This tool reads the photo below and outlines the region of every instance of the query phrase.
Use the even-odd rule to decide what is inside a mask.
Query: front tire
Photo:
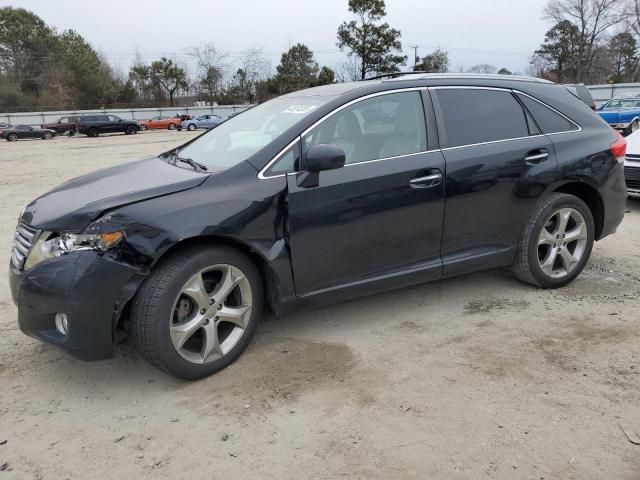
[[[125,134],[128,135],[135,134],[138,132],[138,128],[132,125],[129,125],[125,130]]]
[[[248,346],[258,326],[263,307],[263,294],[260,274],[251,260],[241,253],[229,247],[196,246],[188,248],[162,261],[145,281],[133,300],[131,311],[132,330],[139,350],[154,365],[165,372],[184,379],[197,379],[206,377],[232,364]]]
[[[636,131],[640,128],[640,121],[636,120],[634,120],[628,127],[623,130],[623,136],[627,136]]]
[[[177,127],[175,123],[170,123],[168,127],[169,130],[175,130]]]
[[[593,216],[588,206],[580,199],[572,195],[561,193],[553,193],[548,199],[537,206],[530,219],[520,240],[513,267],[513,273],[521,281],[544,288],[559,288],[574,280],[583,269],[591,253],[595,237],[595,228]]]

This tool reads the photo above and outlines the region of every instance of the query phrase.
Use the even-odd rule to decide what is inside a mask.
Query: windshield
[[[640,108],[640,99],[635,99],[623,100],[614,99],[605,104],[601,109],[610,109],[631,108]]]
[[[332,96],[277,98],[250,109],[222,123],[187,146],[179,151],[179,157],[188,158],[207,167],[208,171],[222,170],[233,166],[245,160],[268,144],[281,136],[284,132],[320,106],[336,98]]]

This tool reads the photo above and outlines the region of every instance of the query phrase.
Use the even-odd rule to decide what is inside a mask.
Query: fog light
[[[62,313],[57,313],[55,316],[55,322],[56,328],[61,334],[66,336],[68,333],[68,318],[66,314]]]

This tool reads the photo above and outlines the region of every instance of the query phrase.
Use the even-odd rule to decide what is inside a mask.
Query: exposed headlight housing
[[[37,240],[29,252],[25,264],[25,269],[30,268],[47,259],[59,256],[70,252],[87,250],[100,251],[104,252],[114,247],[123,239],[124,233],[120,231],[96,234],[81,234],[45,232],[41,233]]]

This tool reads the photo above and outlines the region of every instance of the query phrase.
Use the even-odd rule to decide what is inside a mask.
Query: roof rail
[[[403,76],[416,76],[423,79],[474,79],[497,80],[524,81],[543,83],[554,83],[550,81],[540,78],[517,75],[485,74],[479,73],[445,73],[430,71],[409,71],[405,72],[395,72],[383,74],[368,78],[358,81],[364,81],[381,79],[398,80],[404,80]]]
[[[406,71],[404,72],[392,72],[378,75],[359,80],[359,81],[363,81],[374,80],[385,78],[394,78],[399,76],[412,75],[421,75],[431,73],[439,73],[435,71]]]

